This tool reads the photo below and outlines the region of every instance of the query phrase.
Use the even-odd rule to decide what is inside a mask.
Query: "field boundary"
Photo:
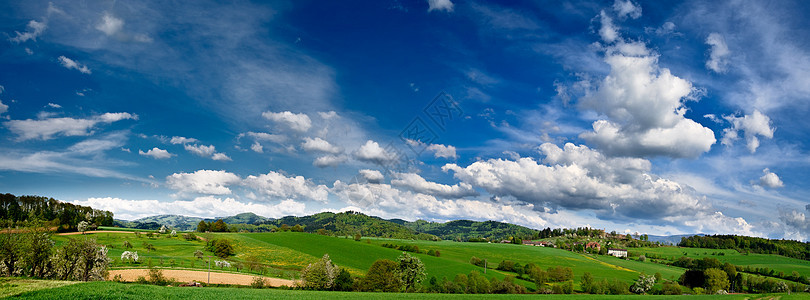
[[[175,279],[179,282],[184,283],[195,281],[203,283],[208,283],[210,273],[210,284],[217,284],[242,285],[250,285],[256,276],[264,279],[267,285],[275,287],[285,286],[292,287],[295,285],[295,281],[286,279],[276,278],[254,275],[214,272],[186,270],[164,269],[160,269],[165,277]],[[127,282],[135,282],[141,276],[147,278],[149,269],[119,269],[109,271],[108,280],[113,279],[116,275],[121,275],[121,280]]]

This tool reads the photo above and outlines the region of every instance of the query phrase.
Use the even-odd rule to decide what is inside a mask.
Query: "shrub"
[[[397,276],[398,263],[385,259],[379,259],[373,263],[366,275],[359,283],[358,288],[361,291],[390,292],[397,292],[401,290],[402,284],[399,276]]]
[[[253,279],[251,283],[251,287],[254,288],[263,288],[265,285],[266,287],[266,281],[263,277],[259,276],[254,276]]]
[[[678,283],[672,282],[668,282],[663,285],[662,292],[665,295],[681,295],[682,291],[681,287]]]
[[[212,252],[217,256],[221,258],[226,258],[230,256],[235,254],[233,245],[231,244],[230,240],[224,239],[212,239],[207,242],[206,249]]]
[[[484,267],[484,261],[477,257],[473,256],[472,258],[471,256],[470,263],[473,265],[481,267]]]
[[[317,290],[327,290],[332,288],[336,278],[339,274],[339,270],[335,264],[330,259],[328,254],[324,254],[324,256],[317,262],[309,264],[301,273],[302,279],[302,287],[306,289]]]

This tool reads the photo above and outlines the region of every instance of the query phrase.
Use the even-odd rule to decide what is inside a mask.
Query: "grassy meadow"
[[[640,248],[630,249],[630,252],[641,255],[646,254],[654,254],[660,256],[669,261],[685,256],[695,259],[706,257],[712,257],[717,259],[722,262],[726,262],[740,266],[750,266],[756,268],[767,268],[790,275],[794,270],[802,275],[810,277],[810,262],[798,259],[775,255],[750,253],[745,254],[729,249],[713,249],[693,248],[671,247],[659,247],[657,248]]]

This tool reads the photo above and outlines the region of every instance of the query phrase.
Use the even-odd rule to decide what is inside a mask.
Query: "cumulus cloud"
[[[128,113],[106,113],[91,118],[83,119],[67,118],[50,118],[34,120],[33,119],[19,120],[11,120],[4,123],[9,130],[19,136],[16,140],[21,141],[35,139],[47,140],[52,138],[56,135],[71,136],[87,136],[94,133],[93,129],[96,125],[104,123],[108,124],[122,120],[132,119],[137,120],[139,116]]]
[[[764,175],[759,178],[759,185],[764,187],[775,188],[780,188],[784,186],[784,184],[777,174],[773,173],[766,167],[763,171]]]
[[[1,115],[7,112],[9,107],[8,105],[3,104],[1,100],[0,101],[0,115]]]
[[[199,142],[197,139],[193,138],[189,138],[177,136],[173,136],[170,140],[170,143],[173,144],[177,145],[178,144],[184,144],[195,143]]]
[[[720,73],[724,73],[727,69],[728,61],[727,57],[730,53],[729,49],[727,45],[723,36],[718,33],[710,33],[706,40],[706,44],[711,46],[709,58],[705,64],[707,68],[715,72]]]
[[[450,145],[447,146],[439,144],[432,144],[426,148],[429,152],[430,151],[434,152],[434,156],[438,158],[457,159],[456,149],[454,146]]]
[[[318,112],[318,114],[321,118],[325,120],[329,120],[334,119],[338,117],[338,114],[334,111],[330,111],[326,112]]]
[[[809,203],[806,207],[806,212],[799,211],[794,209],[790,210],[780,210],[780,214],[779,219],[784,222],[784,224],[791,228],[799,231],[799,235],[805,239],[810,233],[810,205]]]
[[[311,120],[305,113],[300,113],[296,114],[289,111],[279,112],[267,112],[262,113],[263,117],[276,123],[287,127],[295,131],[300,132],[306,132],[311,126]]]
[[[376,170],[364,169],[360,169],[359,173],[367,182],[372,183],[382,183],[384,179],[383,175],[380,171]]]
[[[354,152],[354,157],[361,161],[370,162],[378,164],[384,164],[388,162],[391,162],[397,159],[397,156],[391,153],[382,148],[378,143],[372,140],[367,140],[367,142]]]
[[[612,19],[604,10],[600,12],[600,20],[601,26],[598,32],[603,41],[611,43],[617,40],[619,36],[617,29],[613,24]]]
[[[166,177],[167,186],[172,189],[178,191],[178,195],[182,195],[187,193],[216,195],[226,195],[232,193],[231,189],[226,186],[230,185],[240,183],[240,177],[232,173],[221,170],[198,170],[193,173],[175,173]]]
[[[215,146],[211,145],[185,144],[184,147],[189,152],[202,157],[208,157],[214,160],[223,161],[229,161],[232,159],[223,153],[216,152]]]
[[[634,4],[632,1],[628,0],[625,1],[621,0],[616,0],[613,5],[614,10],[620,18],[624,18],[629,16],[630,18],[635,19],[639,18],[642,14],[642,8],[638,5]]]
[[[302,149],[309,152],[315,151],[328,153],[335,154],[340,153],[344,150],[339,147],[334,145],[329,142],[318,137],[312,138],[306,137],[301,145]]]
[[[174,214],[197,217],[209,218],[236,215],[240,213],[251,212],[265,217],[276,218],[292,215],[303,215],[307,213],[305,204],[291,200],[284,200],[274,204],[243,202],[230,198],[223,199],[209,196],[195,198],[189,201],[178,200],[174,201],[142,200],[130,200],[110,197],[98,198],[89,198],[85,200],[70,201],[74,204],[92,207],[113,212],[117,219],[132,220],[160,214]]]
[[[444,165],[443,170],[453,170],[455,177],[474,186],[483,188],[493,195],[513,197],[519,201],[532,204],[537,208],[558,207],[575,210],[592,210],[600,219],[614,219],[628,221],[645,220],[649,222],[669,222],[683,225],[701,211],[710,217],[713,213],[710,205],[690,187],[649,173],[651,165],[648,160],[636,158],[611,158],[583,145],[579,146],[569,143],[563,148],[547,143],[540,146],[538,151],[546,157],[540,162],[528,157],[515,160],[492,159],[476,162],[466,167],[450,164]]]
[[[284,199],[305,199],[326,202],[328,197],[328,188],[324,185],[317,185],[302,176],[288,177],[278,172],[270,171],[269,173],[256,176],[251,175],[243,180],[243,185],[252,188],[262,195]]]
[[[139,150],[139,154],[144,156],[148,156],[153,158],[156,159],[166,159],[170,158],[175,155],[170,153],[166,150],[155,147],[154,148],[149,150],[146,152]]]
[[[453,199],[479,195],[470,184],[463,182],[453,185],[446,185],[428,181],[419,175],[414,173],[396,173],[395,178],[391,180],[391,185],[406,188],[415,192],[443,198],[448,198]]]
[[[335,167],[341,164],[347,160],[347,157],[342,155],[339,156],[335,155],[325,155],[316,158],[313,162],[313,165],[320,168],[331,167]]]
[[[17,43],[22,43],[27,41],[32,40],[36,41],[36,38],[42,34],[46,30],[47,26],[44,22],[39,22],[35,20],[30,20],[26,27],[27,30],[23,32],[15,31],[16,36],[9,38],[10,41]]]
[[[71,59],[64,56],[59,56],[58,59],[61,65],[66,68],[69,69],[74,69],[84,74],[91,74],[91,70],[85,65],[79,63]]]
[[[257,141],[256,141],[251,145],[250,149],[254,151],[255,152],[259,153],[263,153],[263,146]]]
[[[596,86],[587,90],[579,102],[580,108],[594,111],[607,117],[607,120],[597,120],[592,125],[593,131],[582,133],[580,137],[600,147],[606,154],[620,156],[649,156],[696,157],[709,150],[716,140],[713,131],[690,119],[683,117],[686,111],[685,102],[694,98],[697,92],[690,82],[671,74],[670,69],[658,67],[658,56],[640,42],[626,42],[618,36],[609,18],[603,11],[601,36],[605,42],[613,43],[604,48],[605,54],[604,60],[610,67],[610,73],[604,78],[593,84],[587,83],[582,86]]]
[[[452,0],[428,0],[429,7],[428,11],[435,11],[433,10],[451,12],[453,11],[454,4],[450,1]]]
[[[124,22],[122,19],[117,18],[111,14],[107,12],[102,17],[101,21],[97,24],[96,29],[103,32],[108,36],[112,36],[119,32],[123,28]]]
[[[287,137],[283,135],[273,134],[262,132],[250,132],[240,133],[237,137],[238,140],[244,137],[249,137],[259,142],[268,142],[281,143],[287,140]]]
[[[775,128],[772,127],[770,118],[762,113],[758,110],[754,110],[752,114],[739,117],[732,115],[722,117],[730,122],[732,126],[728,128],[724,129],[723,135],[721,142],[723,145],[730,146],[739,138],[739,131],[742,131],[746,140],[747,148],[751,153],[755,153],[760,144],[759,138],[756,136],[761,136],[769,139],[773,138]]]

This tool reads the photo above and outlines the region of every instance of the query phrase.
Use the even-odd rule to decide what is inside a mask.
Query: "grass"
[[[683,248],[679,247],[658,247],[656,248],[644,248],[630,249],[631,252],[639,254],[654,254],[662,256],[671,261],[682,256],[686,256],[695,259],[706,257],[712,257],[717,259],[722,262],[728,262],[735,265],[742,266],[750,266],[756,268],[767,268],[790,275],[794,271],[806,276],[810,277],[810,262],[802,260],[775,255],[765,254],[744,254],[740,253],[735,250],[725,249]]]
[[[74,281],[65,281],[43,280],[23,278],[7,277],[0,277],[0,298],[2,298],[40,290],[56,288],[79,283]]]
[[[789,295],[783,294],[755,295],[728,295],[720,296],[716,295],[694,296],[644,296],[622,295],[618,296],[594,295],[473,295],[372,293],[342,292],[328,292],[289,290],[237,288],[183,288],[109,282],[90,282],[25,292],[17,295],[21,298],[30,299],[143,299],[147,300],[160,299],[183,299],[187,298],[200,299],[355,299],[467,299],[471,298],[488,299],[533,299],[537,298],[554,299],[693,299],[779,299],[785,300],[810,298],[807,293]]]

